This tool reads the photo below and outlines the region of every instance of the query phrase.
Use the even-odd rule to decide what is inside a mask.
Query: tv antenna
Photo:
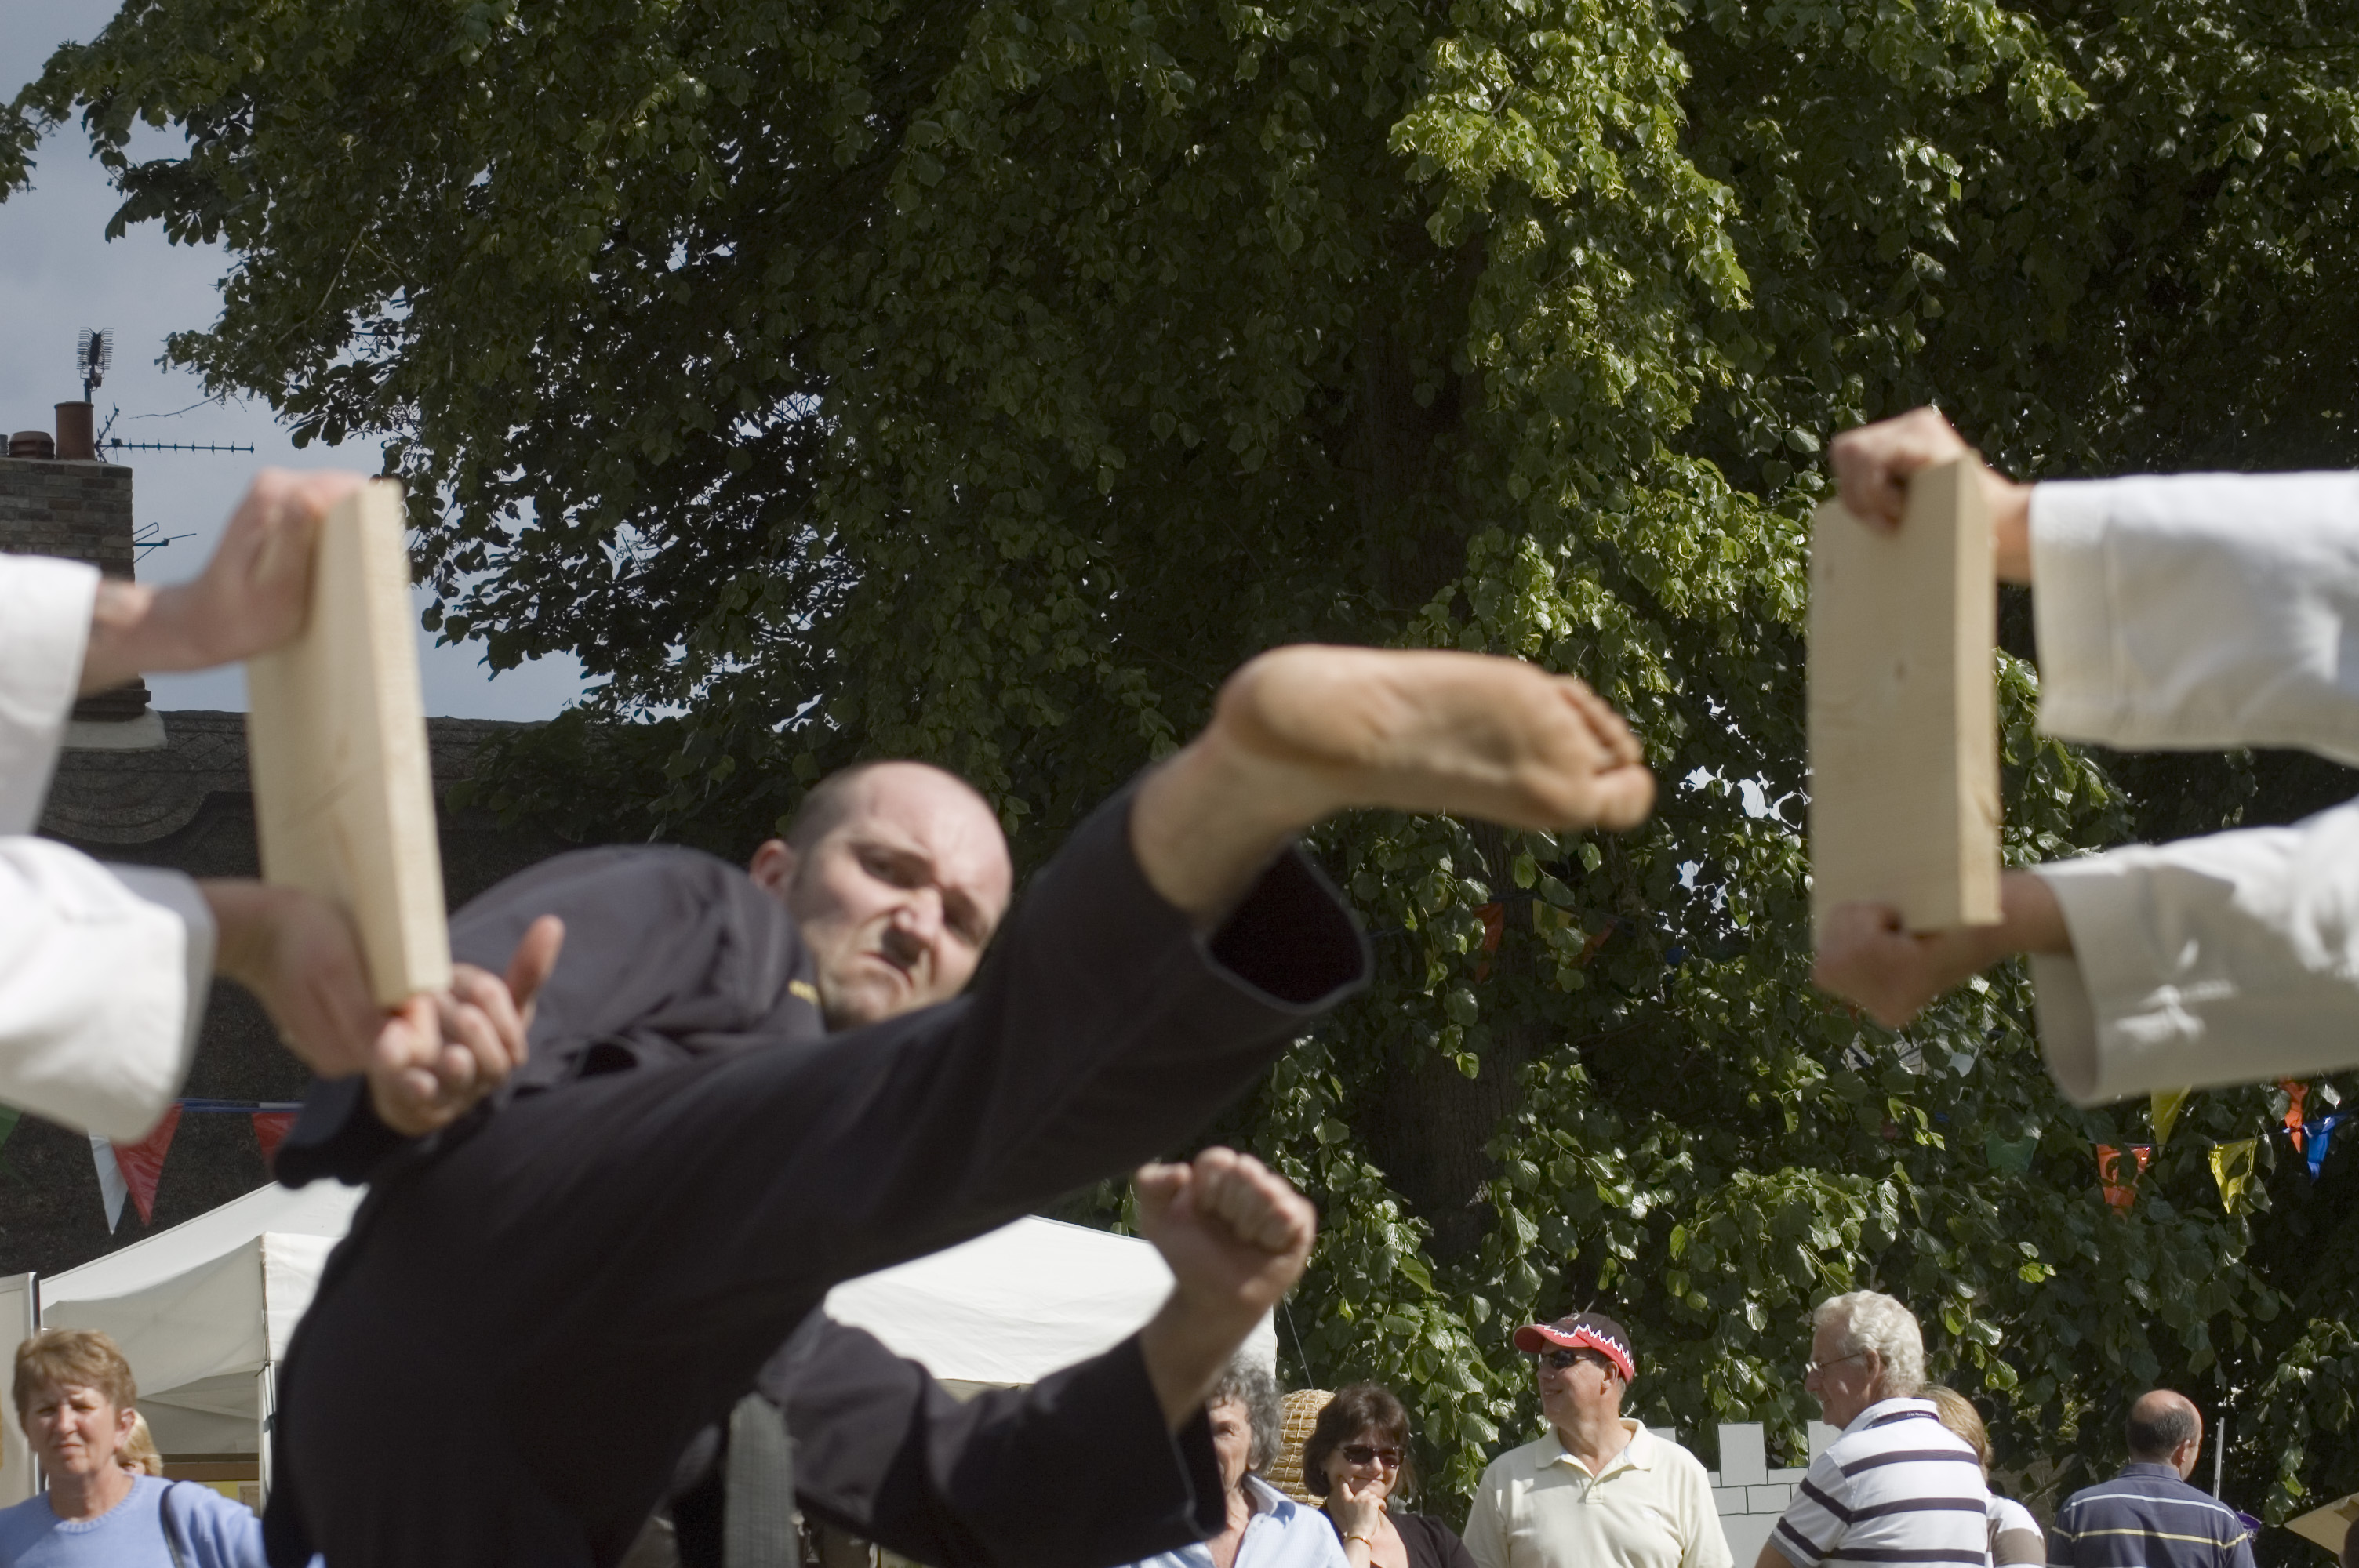
[[[80,333],[77,355],[77,367],[84,386],[84,402],[90,401],[92,391],[103,384],[104,374],[111,362],[112,329],[84,330]]]

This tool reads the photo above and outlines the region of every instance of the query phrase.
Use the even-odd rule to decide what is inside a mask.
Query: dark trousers
[[[272,1563],[295,1568],[318,1549],[334,1568],[603,1565],[617,1562],[659,1497],[684,1444],[750,1388],[760,1366],[833,1283],[963,1240],[1078,1185],[1173,1149],[1258,1075],[1307,1020],[1364,979],[1366,949],[1333,892],[1296,855],[1282,859],[1209,943],[1146,886],[1127,847],[1126,797],[1093,816],[1026,895],[970,997],[844,1035],[582,1077],[506,1103],[466,1136],[392,1177],[338,1253],[283,1369],[267,1541]]]

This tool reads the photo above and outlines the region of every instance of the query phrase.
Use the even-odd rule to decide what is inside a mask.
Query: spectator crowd
[[[2129,1464],[2114,1478],[2071,1495],[2045,1532],[2027,1507],[1994,1488],[1991,1443],[1983,1417],[1966,1396],[1928,1381],[1921,1326],[1901,1301],[1875,1292],[1833,1296],[1816,1308],[1802,1383],[1837,1434],[1814,1458],[1753,1563],[1734,1564],[1704,1465],[1680,1444],[1622,1412],[1640,1365],[1631,1335],[1613,1318],[1589,1312],[1517,1329],[1513,1345],[1530,1360],[1545,1432],[1495,1457],[1482,1476],[1462,1540],[1444,1522],[1406,1506],[1417,1488],[1410,1412],[1392,1390],[1360,1382],[1329,1397],[1302,1448],[1299,1480],[1318,1509],[1288,1498],[1271,1465],[1279,1449],[1279,1392],[1264,1368],[1234,1368],[1211,1411],[1228,1510],[1226,1530],[1212,1541],[1159,1556],[1136,1568],[2253,1568],[2251,1520],[2188,1481],[2203,1444],[2201,1415],[2181,1394],[2154,1390],[2132,1402],[2125,1427]]]
[[[1583,1313],[1517,1329],[1513,1345],[1530,1358],[1545,1433],[1496,1456],[1482,1476],[1462,1537],[1410,1505],[1418,1482],[1410,1411],[1390,1389],[1363,1381],[1327,1397],[1302,1446],[1297,1476],[1279,1474],[1281,1395],[1269,1368],[1241,1357],[1205,1401],[1225,1524],[1212,1539],[1146,1560],[1133,1568],[1735,1568],[1704,1465],[1682,1445],[1622,1412],[1640,1365],[1631,1334],[1610,1316]],[[1921,1330],[1913,1314],[1890,1295],[1857,1291],[1818,1306],[1802,1381],[1838,1435],[1815,1455],[1752,1568],[2254,1568],[2251,1521],[2189,1481],[2204,1444],[2202,1415],[2182,1394],[2152,1390],[2132,1402],[2124,1431],[2129,1462],[2114,1477],[2071,1495],[2046,1532],[2025,1506],[1992,1489],[1992,1446],[1982,1416],[1962,1394],[1928,1382]],[[70,1568],[142,1564],[245,1568],[263,1562],[258,1519],[205,1486],[169,1481],[138,1411],[132,1369],[104,1334],[64,1328],[34,1335],[16,1354],[12,1402],[48,1484],[45,1494],[0,1512],[0,1563]],[[1288,1495],[1292,1479],[1317,1507]]]

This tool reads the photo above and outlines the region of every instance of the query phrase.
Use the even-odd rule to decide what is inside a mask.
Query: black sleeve
[[[1098,1568],[1135,1561],[1208,1537],[1223,1523],[1218,1468],[1202,1415],[1176,1437],[1168,1430],[1135,1336],[1104,1354],[1050,1375],[1027,1390],[987,1390],[962,1403],[913,1361],[897,1357],[872,1336],[815,1314],[756,1379],[760,1392],[782,1408],[795,1442],[795,1489],[806,1511],[903,1555],[944,1568]]]
[[[512,1081],[509,1092],[561,1081],[594,1049],[679,1054],[684,1039],[723,1049],[732,1040],[811,1037],[821,1032],[817,1010],[793,994],[805,962],[799,938],[782,907],[734,866],[692,850],[633,846],[578,851],[556,857],[503,881],[470,903],[451,923],[453,957],[499,974],[527,925],[545,913],[558,914],[568,927],[558,966],[537,1000],[528,1059]],[[418,1147],[375,1118],[362,1077],[315,1081],[273,1164],[276,1178],[290,1187],[330,1176],[353,1185],[366,1183],[394,1155]]]
[[[373,1109],[364,1076],[355,1076],[329,1080],[315,1079],[308,1090],[295,1122],[272,1160],[272,1175],[288,1187],[300,1187],[315,1180],[332,1177],[352,1185],[361,1185],[389,1157],[410,1141],[381,1122]]]

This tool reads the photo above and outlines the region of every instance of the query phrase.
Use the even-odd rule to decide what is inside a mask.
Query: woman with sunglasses
[[[1389,1506],[1394,1490],[1413,1485],[1408,1411],[1389,1390],[1375,1383],[1360,1383],[1339,1390],[1321,1410],[1304,1448],[1303,1478],[1307,1489],[1321,1498],[1353,1568],[1475,1568],[1464,1546],[1456,1535],[1431,1517],[1396,1510]]]

